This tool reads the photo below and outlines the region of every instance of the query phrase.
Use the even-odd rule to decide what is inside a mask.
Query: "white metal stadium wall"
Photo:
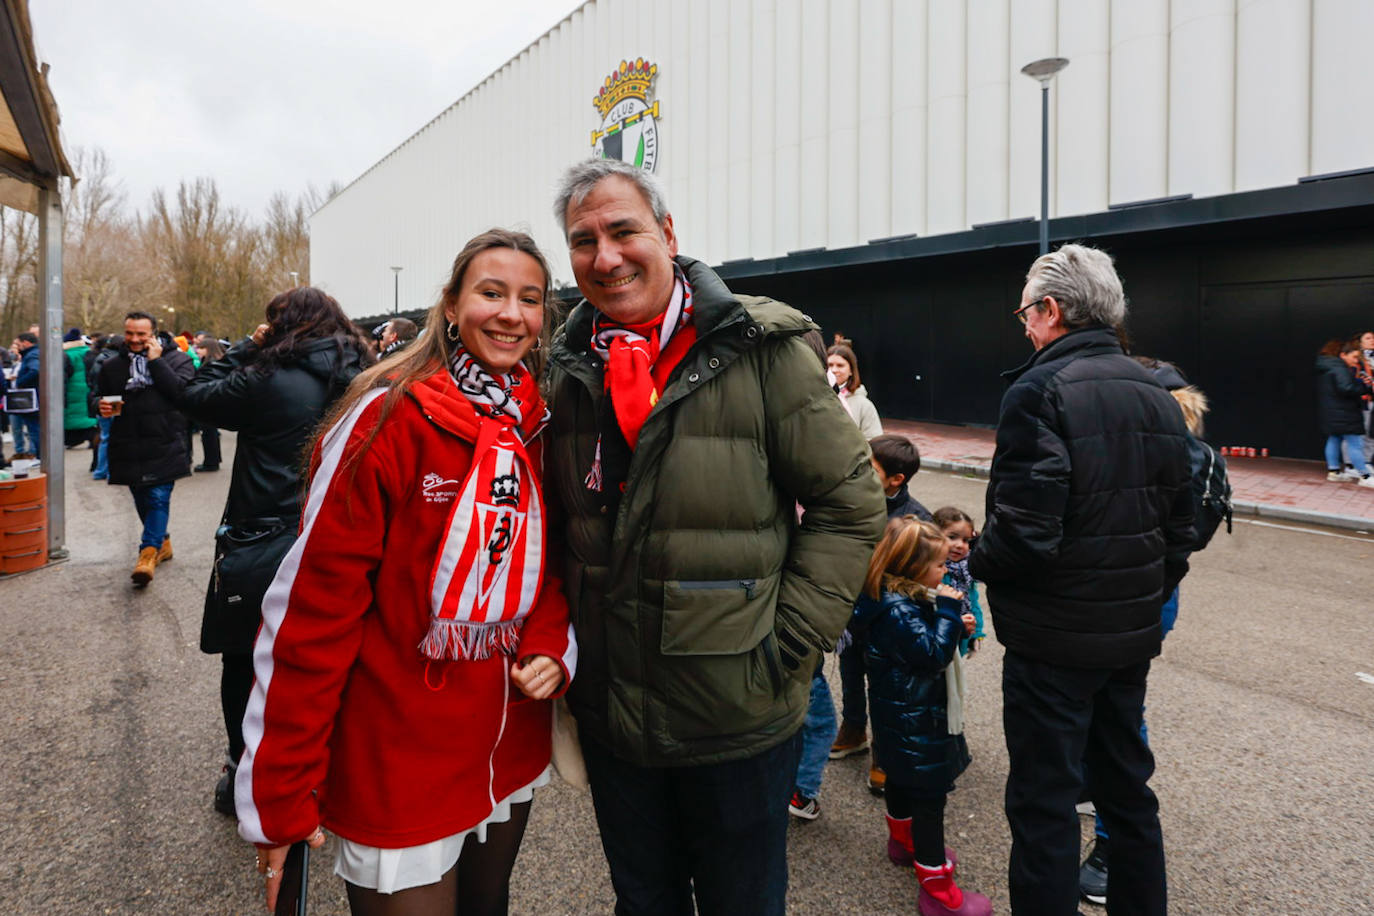
[[[490,225],[527,228],[549,254],[560,282],[572,282],[564,247],[549,207],[555,182],[565,165],[591,154],[591,136],[604,120],[591,99],[620,62],[642,59],[658,68],[648,102],[658,101],[656,173],[665,181],[683,252],[711,263],[819,247],[842,248],[903,234],[932,235],[1039,213],[1039,85],[1018,72],[1023,63],[1053,55],[1072,60],[1051,87],[1051,213],[1061,215],[1100,211],[1112,204],[1184,194],[1202,197],[1293,183],[1301,176],[1374,166],[1374,3],[1369,0],[591,0],[460,99],[335,197],[312,217],[311,276],[357,317],[391,310],[393,265],[401,266],[401,308],[431,305],[462,242]]]

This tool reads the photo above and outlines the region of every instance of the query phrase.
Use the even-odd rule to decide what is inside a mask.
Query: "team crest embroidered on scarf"
[[[509,375],[492,375],[460,348],[450,368],[456,385],[476,410],[473,462],[450,514],[431,580],[431,624],[419,648],[423,655],[435,659],[484,659],[496,654],[513,654],[518,647],[521,625],[538,596],[545,560],[544,508],[538,478],[524,445],[548,420],[533,379],[521,364]],[[530,407],[538,409],[538,416],[523,417]]]

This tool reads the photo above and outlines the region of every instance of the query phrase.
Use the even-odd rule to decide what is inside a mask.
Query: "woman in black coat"
[[[1361,359],[1359,340],[1343,342],[1331,340],[1323,347],[1316,359],[1318,415],[1321,430],[1326,437],[1325,452],[1329,481],[1349,480],[1353,476],[1343,470],[1342,444],[1359,485],[1374,488],[1374,479],[1364,461],[1362,438],[1364,433],[1362,408],[1371,390],[1357,378],[1355,371]]]
[[[305,449],[318,422],[361,370],[374,361],[368,346],[333,298],[314,288],[300,286],[275,297],[266,307],[266,322],[216,360],[202,367],[186,387],[183,406],[198,424],[239,432],[228,498],[217,538],[215,565],[208,588],[201,635],[202,652],[222,654],[221,696],[228,741],[228,763],[215,791],[214,806],[223,814],[234,815],[233,774],[243,749],[242,720],[253,682],[252,647],[261,619],[261,599],[299,528],[301,477]]]

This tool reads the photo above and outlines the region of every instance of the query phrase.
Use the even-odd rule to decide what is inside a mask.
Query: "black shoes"
[[[1106,905],[1108,882],[1107,849],[1108,840],[1100,837],[1096,837],[1087,857],[1081,866],[1079,877],[1080,892],[1084,899],[1095,904]]]
[[[194,466],[193,471],[198,473],[205,472],[213,472],[219,470],[219,465],[208,465],[203,463]]]

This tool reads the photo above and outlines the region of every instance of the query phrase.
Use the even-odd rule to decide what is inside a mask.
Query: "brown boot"
[[[864,726],[857,726],[843,719],[829,753],[829,759],[839,759],[856,754],[861,753],[869,748],[869,742]]]
[[[868,786],[870,793],[876,796],[882,796],[885,790],[886,774],[877,764],[875,760],[871,758],[868,779]]]
[[[131,575],[132,582],[137,586],[146,586],[153,578],[155,568],[158,562],[158,548],[150,547],[143,547],[140,552],[138,561]]]
[[[157,562],[160,563],[172,560],[174,555],[169,536],[166,536],[160,549],[157,554]]]

